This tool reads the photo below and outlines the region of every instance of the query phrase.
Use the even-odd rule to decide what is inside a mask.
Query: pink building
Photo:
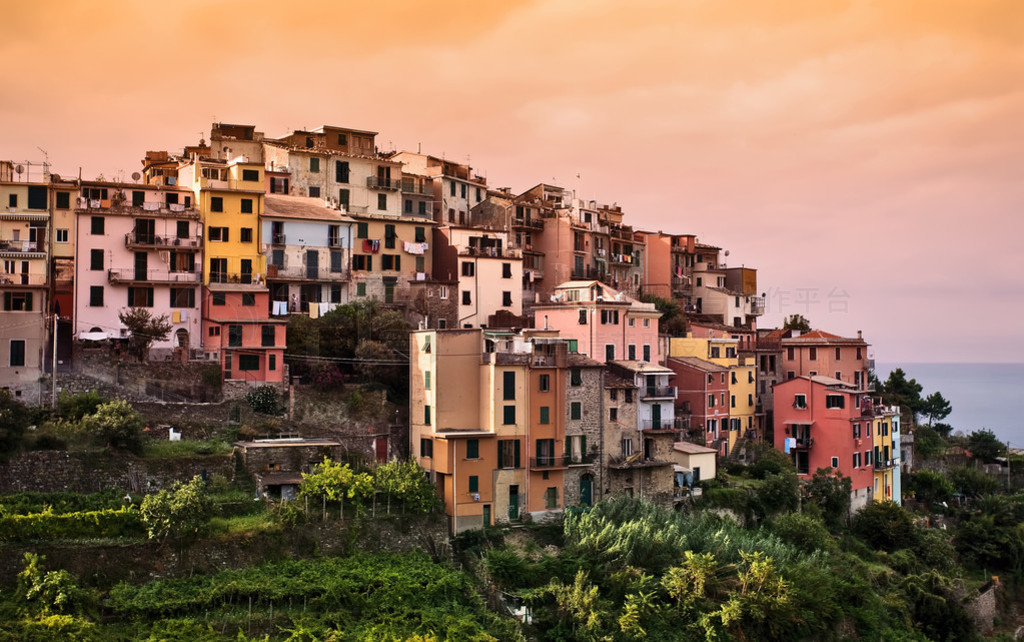
[[[89,332],[93,336],[124,336],[124,328],[119,320],[118,313],[130,307],[144,307],[155,317],[166,316],[173,325],[169,339],[153,343],[150,358],[164,358],[173,354],[187,359],[190,351],[200,346],[199,294],[202,245],[201,224],[190,191],[170,186],[105,182],[83,182],[76,211],[74,326],[75,337]]]
[[[248,284],[222,283],[211,283],[203,290],[202,313],[205,358],[220,363],[224,379],[241,381],[247,383],[280,383],[285,382],[283,356],[286,343],[287,321],[269,318],[269,290]]]
[[[819,468],[832,468],[851,478],[853,511],[867,503],[872,497],[874,473],[871,427],[873,416],[871,400],[862,388],[830,377],[814,376],[801,376],[776,384],[774,392],[775,426],[773,447],[791,455],[800,477],[812,476]]]
[[[846,338],[819,330],[815,330],[810,332],[781,339],[782,355],[782,370],[786,379],[802,376],[813,376],[818,375],[834,378],[852,384],[857,387],[867,387],[867,373],[871,365],[867,352],[868,344],[863,340],[860,330],[856,338]]]
[[[690,437],[710,446],[724,437],[727,438],[730,402],[729,378],[729,368],[709,361],[694,357],[669,357],[665,365],[675,373],[675,382],[678,390],[677,405],[677,418]]]
[[[639,361],[659,364],[662,360],[658,338],[658,320],[661,315],[652,304],[640,302],[598,281],[568,281],[555,288],[552,302],[534,306],[535,327],[558,330],[561,338],[569,340],[578,352],[603,363],[614,360]]]

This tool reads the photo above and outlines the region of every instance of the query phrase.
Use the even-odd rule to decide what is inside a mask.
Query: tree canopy
[[[118,316],[121,323],[130,331],[129,344],[129,351],[141,361],[146,361],[153,342],[166,340],[173,326],[170,322],[166,314],[155,318],[146,308],[138,307],[132,307],[120,312]]]
[[[809,320],[802,315],[798,314],[793,314],[785,319],[783,326],[784,329],[789,330],[796,330],[803,333],[810,332],[812,329]]]

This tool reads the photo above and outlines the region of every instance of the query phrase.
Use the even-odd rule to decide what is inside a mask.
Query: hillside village
[[[408,364],[409,394],[406,431],[380,430],[368,444],[345,444],[383,461],[408,453],[437,485],[453,533],[493,524],[540,519],[622,493],[670,506],[690,498],[702,479],[714,479],[718,458],[745,458],[747,443],[765,443],[789,454],[802,477],[828,467],[851,478],[853,509],[878,500],[900,501],[903,457],[899,413],[871,396],[869,345],[864,338],[756,327],[766,305],[754,268],[726,264],[727,252],[682,230],[652,231],[634,227],[619,204],[602,204],[566,188],[542,183],[520,194],[492,185],[472,167],[424,153],[380,151],[375,132],[327,126],[270,139],[253,126],[213,123],[208,140],[173,151],[146,151],[130,182],[58,176],[44,166],[0,162],[0,243],[3,247],[0,385],[28,404],[45,404],[58,394],[50,372],[75,371],[80,355],[136,356],[151,363],[213,364],[219,369],[222,395],[239,397],[256,386],[300,387],[309,371],[287,339],[290,320],[327,318],[339,305],[374,300],[413,326],[407,350],[386,350],[378,359]],[[153,333],[140,352],[134,339]]]

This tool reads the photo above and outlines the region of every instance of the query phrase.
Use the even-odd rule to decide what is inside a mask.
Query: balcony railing
[[[543,220],[539,219],[513,218],[511,224],[513,228],[519,228],[539,230],[544,230],[544,224]]]
[[[874,465],[874,470],[887,470],[893,468],[896,462],[892,459],[881,459],[879,460],[875,460]]]
[[[209,283],[251,284],[262,285],[262,274],[246,273],[234,273],[222,272],[211,270],[209,277]]]
[[[649,420],[645,419],[640,421],[640,429],[643,431],[652,431],[650,432],[665,431],[673,432],[677,429],[673,420],[664,419],[660,420]]]
[[[110,214],[131,216],[152,217],[158,216],[179,219],[199,219],[199,211],[191,204],[187,205],[176,203],[169,203],[147,202],[140,205],[134,205],[124,200],[100,199],[91,199],[80,197],[78,203],[78,210],[105,210]]]
[[[655,467],[668,465],[672,462],[663,461],[653,457],[644,457],[642,453],[638,452],[628,456],[610,457],[608,467],[621,469],[630,468]]]
[[[676,387],[668,386],[670,387],[640,387],[640,395],[641,399],[658,398],[664,398],[675,399],[677,391]]]
[[[751,315],[760,315],[764,314],[765,308],[765,302],[764,297],[757,296],[751,297],[750,301]]]
[[[373,176],[369,176],[367,179],[367,187],[377,189],[400,190],[402,187],[402,183],[400,179],[390,179]]]
[[[271,240],[270,245],[286,245],[286,235],[282,233],[276,233],[271,235]]]
[[[813,447],[814,443],[814,438],[805,437],[803,438],[797,438],[795,441],[795,447],[800,448],[809,448]]]
[[[340,237],[328,237],[328,246],[333,248],[338,247],[343,247],[343,239]]]
[[[27,240],[6,240],[0,240],[0,252],[5,253],[46,253],[46,244],[44,240],[29,241]]]
[[[675,417],[673,422],[675,430],[689,430],[691,425],[691,415],[685,415],[687,416]]]
[[[418,185],[412,182],[402,180],[401,185],[401,190],[403,193],[423,195],[433,195],[433,189],[432,185]]]
[[[132,268],[113,268],[108,270],[108,278],[111,283],[136,282],[171,283],[197,283],[200,279],[200,272],[173,272],[166,270],[139,270]]]
[[[132,248],[139,247],[167,249],[182,248],[198,248],[200,244],[199,240],[195,238],[182,238],[175,236],[161,236],[153,234],[143,233],[133,231],[125,234],[125,241],[126,247]]]
[[[348,269],[335,270],[325,267],[312,268],[305,266],[283,267],[271,264],[267,266],[267,279],[306,281],[347,281],[350,275]]]
[[[530,458],[530,469],[549,469],[564,468],[568,466],[567,456],[556,456],[552,455],[550,456],[543,456]]]

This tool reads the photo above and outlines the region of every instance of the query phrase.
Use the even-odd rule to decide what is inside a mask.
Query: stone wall
[[[580,436],[586,436],[586,456],[593,462],[589,465],[572,466],[563,473],[564,496],[564,507],[580,506],[581,502],[580,481],[584,475],[589,475],[592,482],[591,502],[595,503],[601,497],[600,480],[602,427],[606,413],[602,395],[604,391],[603,382],[604,369],[597,367],[586,367],[580,369],[583,384],[579,386],[571,386],[571,373],[568,369],[563,371],[564,380],[562,384],[566,392],[565,405],[565,435],[569,438]],[[572,402],[580,402],[582,413],[580,420],[571,420],[571,406]]]
[[[196,475],[221,475],[230,481],[234,479],[235,465],[232,455],[216,455],[201,457],[156,459],[142,459],[126,453],[47,451],[31,451],[0,464],[0,493],[33,492],[69,492],[90,493],[112,488],[124,489],[136,493],[154,491],[169,487],[176,481],[187,481]]]
[[[976,629],[983,634],[989,634],[994,627],[994,620],[998,613],[997,592],[1001,585],[996,580],[984,587],[978,597],[965,605],[974,622]]]

